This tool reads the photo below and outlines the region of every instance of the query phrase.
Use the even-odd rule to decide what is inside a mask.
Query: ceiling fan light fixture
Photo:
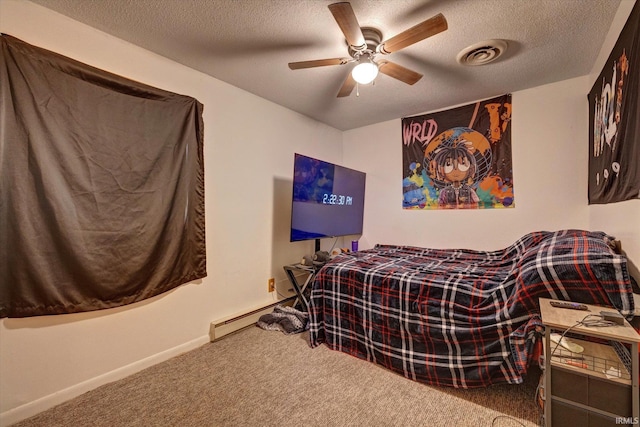
[[[363,61],[358,64],[353,68],[352,72],[352,76],[357,83],[362,84],[369,84],[374,81],[378,74],[378,66],[374,62],[370,61]]]
[[[449,27],[443,15],[439,14],[395,35],[383,42],[381,30],[371,27],[361,27],[351,5],[347,0],[335,3],[331,3],[328,7],[345,38],[350,58],[332,58],[316,60],[291,62],[288,65],[291,70],[337,65],[354,65],[350,73],[346,76],[340,89],[337,94],[338,99],[349,96],[355,87],[357,95],[359,85],[374,84],[379,72],[409,85],[415,84],[423,75],[390,61],[382,60],[375,62],[376,54],[385,55],[396,52],[444,31]]]

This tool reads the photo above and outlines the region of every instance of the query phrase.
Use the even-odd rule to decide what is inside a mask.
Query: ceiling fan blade
[[[351,72],[349,72],[340,90],[337,95],[337,97],[346,97],[350,95],[354,88],[356,84],[356,83],[352,76]]]
[[[341,2],[337,3],[331,4],[328,7],[342,31],[351,48],[357,51],[366,49],[365,39],[354,12],[349,2]]]
[[[378,62],[378,67],[380,72],[394,78],[399,80],[407,84],[412,85],[419,81],[423,76],[422,74],[415,72],[400,65],[389,61],[384,60]]]
[[[411,28],[387,40],[382,42],[378,48],[379,52],[383,54],[389,54],[398,51],[418,42],[448,29],[448,25],[446,19],[441,13],[431,18],[418,24]]]
[[[312,60],[306,61],[292,62],[288,64],[289,68],[293,70],[317,67],[336,65],[343,65],[351,61],[350,59],[344,58],[332,58],[330,59]]]

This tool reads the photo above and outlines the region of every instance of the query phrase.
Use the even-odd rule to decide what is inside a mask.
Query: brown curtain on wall
[[[0,317],[22,317],[87,311],[119,306],[149,298],[206,275],[202,104],[193,98],[168,92],[114,75],[26,43],[7,35],[1,35],[0,91]]]

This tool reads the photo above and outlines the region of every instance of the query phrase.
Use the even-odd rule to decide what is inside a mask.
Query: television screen
[[[366,174],[358,171],[295,153],[294,163],[293,188],[291,225],[291,242],[296,241],[362,234],[365,184]]]

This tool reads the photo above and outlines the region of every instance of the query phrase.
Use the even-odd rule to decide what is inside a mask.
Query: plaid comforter
[[[613,238],[603,233],[577,230],[564,230],[556,232],[537,232],[526,235],[507,248],[495,251],[448,250],[402,246],[378,245],[373,249],[339,256],[327,264],[318,272],[312,288],[310,306],[310,341],[312,348],[324,343],[329,347],[378,364],[418,382],[464,388],[481,387],[497,383],[521,383],[531,357],[533,345],[541,331],[538,300],[542,297],[613,306],[626,315],[633,312],[632,289],[624,257],[615,253],[609,246]]]

